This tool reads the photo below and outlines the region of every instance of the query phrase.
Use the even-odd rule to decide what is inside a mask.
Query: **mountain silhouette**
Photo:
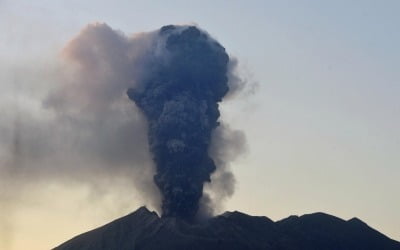
[[[180,219],[174,218],[161,218],[154,212],[150,212],[146,207],[141,207],[137,211],[98,228],[77,236],[53,249],[56,250],[170,250],[286,250],[400,250],[400,242],[395,241],[376,231],[360,220],[356,218],[346,221],[324,213],[316,213],[300,216],[291,216],[285,219],[275,222],[263,216],[252,216],[239,212],[228,212],[200,223],[190,224]]]

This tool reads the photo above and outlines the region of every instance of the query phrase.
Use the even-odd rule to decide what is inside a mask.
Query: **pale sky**
[[[238,58],[240,70],[245,79],[258,85],[254,92],[228,101],[222,105],[222,120],[233,128],[243,130],[247,136],[248,152],[231,165],[237,181],[235,194],[226,202],[225,210],[237,210],[254,215],[264,215],[276,221],[288,216],[316,212],[324,212],[346,219],[357,217],[393,239],[400,240],[400,129],[400,62],[399,1],[344,1],[124,1],[108,1],[0,0],[0,116],[4,124],[0,128],[0,140],[7,137],[7,118],[16,112],[13,108],[29,107],[28,113],[41,119],[48,119],[40,105],[42,93],[50,90],[52,85],[43,82],[42,72],[49,72],[53,58],[58,57],[66,43],[88,23],[102,22],[128,35],[139,32],[154,30],[164,25],[195,23],[207,31],[223,45],[230,54]],[[0,242],[0,248],[8,250],[49,249],[78,234],[103,224],[134,210],[145,203],[136,190],[125,190],[127,179],[105,178],[98,186],[85,184],[85,178],[65,181],[27,176],[30,171],[16,174],[1,172],[0,213]],[[0,158],[7,154],[4,144],[0,143]],[[54,73],[51,84],[57,84],[58,76]]]

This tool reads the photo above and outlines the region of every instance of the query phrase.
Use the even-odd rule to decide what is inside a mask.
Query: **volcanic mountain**
[[[279,250],[400,250],[400,243],[389,238],[373,229],[357,218],[353,218],[347,221],[324,213],[316,213],[299,216],[291,216],[285,219],[275,222],[266,217],[258,216],[252,216],[238,212],[228,212],[200,223],[191,224],[177,218],[161,218],[154,212],[150,212],[146,207],[141,207],[137,211],[98,228],[80,235],[58,246],[53,250],[159,250],[163,249],[182,250]]]

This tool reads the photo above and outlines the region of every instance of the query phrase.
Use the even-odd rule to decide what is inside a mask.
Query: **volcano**
[[[94,93],[100,93],[119,92],[111,100],[120,98],[124,92],[146,121],[148,145],[154,164],[153,180],[161,195],[160,216],[144,207],[128,215],[96,229],[78,236],[58,246],[54,250],[159,250],[163,249],[180,250],[307,250],[339,250],[400,249],[400,243],[390,239],[356,218],[347,221],[320,212],[299,217],[294,216],[275,222],[265,217],[250,216],[239,212],[228,212],[199,222],[197,218],[205,218],[212,214],[214,204],[218,199],[211,200],[212,195],[203,192],[205,185],[213,180],[216,188],[211,191],[220,197],[219,193],[233,194],[234,178],[226,166],[233,157],[222,152],[229,151],[237,145],[230,140],[224,141],[224,135],[233,133],[221,125],[219,108],[225,97],[240,87],[241,81],[235,74],[235,61],[220,43],[199,27],[191,25],[167,25],[153,32],[143,33],[137,36],[127,37],[105,25],[90,26],[73,41],[71,51],[80,59],[82,54],[93,56],[93,60],[78,60],[81,66],[90,61],[86,66],[90,73],[86,79],[92,79],[92,64],[100,59],[107,67],[99,68],[99,72],[113,72],[104,82],[97,82],[104,77],[94,77],[92,86],[110,86]],[[130,153],[136,149],[135,145],[125,151]],[[114,103],[104,102],[104,108]],[[220,173],[221,178],[210,178]],[[236,144],[243,145],[242,140]]]
[[[149,211],[146,207],[141,207],[136,211],[101,227],[77,236],[70,240],[54,248],[54,250],[163,250],[167,249],[182,250],[278,250],[400,250],[400,243],[389,238],[375,230],[359,219],[355,218],[346,221],[331,215],[320,213],[307,214],[302,216],[291,216],[285,219],[275,222],[266,217],[260,216],[252,216],[239,212],[228,212],[199,223],[188,223],[184,220],[171,217],[161,218],[154,212]]]

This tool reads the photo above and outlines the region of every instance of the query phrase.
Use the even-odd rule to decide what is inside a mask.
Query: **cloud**
[[[165,40],[157,38],[158,31],[140,33],[129,36],[102,23],[88,24],[76,37],[68,42],[58,57],[50,58],[45,56],[38,61],[34,58],[25,58],[6,65],[0,71],[1,88],[0,99],[0,178],[2,190],[0,197],[1,210],[10,216],[0,218],[1,230],[9,232],[9,236],[2,234],[2,242],[12,241],[12,215],[18,208],[19,198],[25,195],[27,188],[45,189],[49,181],[66,185],[81,185],[90,187],[92,197],[101,197],[113,190],[113,183],[119,181],[118,190],[124,185],[129,192],[138,194],[141,201],[154,209],[160,208],[160,194],[153,182],[154,167],[147,140],[147,123],[142,114],[125,93],[128,88],[142,88],[141,84],[151,77],[153,70],[150,59],[165,52]],[[222,189],[217,187],[218,179],[223,183],[231,183],[233,176],[227,171],[214,175],[216,189]],[[215,157],[232,157],[219,151]],[[233,145],[226,144],[220,148],[229,148]],[[121,191],[116,191],[115,195],[119,195]],[[175,148],[181,144],[174,143]]]

